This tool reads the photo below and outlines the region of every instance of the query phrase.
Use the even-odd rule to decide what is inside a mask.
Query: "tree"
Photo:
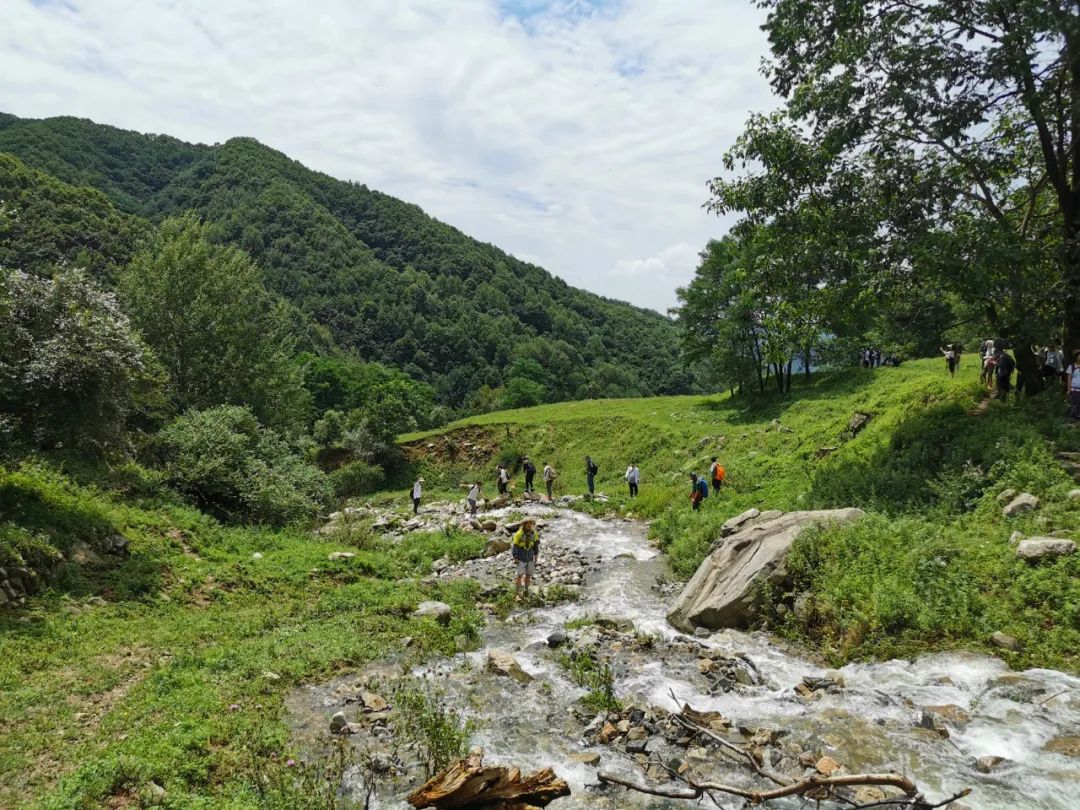
[[[61,270],[51,279],[11,270],[0,276],[0,422],[6,415],[9,426],[40,447],[51,448],[62,444],[96,452],[122,447],[130,416],[140,408],[152,406],[159,379],[153,356],[131,326],[112,295],[104,291],[81,270]]]
[[[940,214],[959,202],[972,203],[1004,232],[1013,231],[1042,206],[1045,187],[1058,234],[1056,268],[1067,346],[1080,347],[1080,18],[1075,4],[1059,0],[910,0],[758,0],[769,13],[766,25],[773,57],[765,69],[775,91],[787,100],[786,113],[805,130],[809,143],[822,144],[831,155],[844,158],[906,156],[909,167],[918,168],[923,196]],[[1037,170],[1032,182],[999,183],[1003,167],[1026,165],[1028,145]]]
[[[119,276],[119,294],[136,327],[154,350],[168,374],[170,399],[178,412],[223,404],[248,405],[267,425],[296,425],[305,415],[307,396],[303,388],[302,369],[293,361],[295,340],[284,304],[268,293],[262,283],[259,270],[248,256],[236,248],[215,245],[208,239],[205,227],[193,215],[163,221],[157,236]]]

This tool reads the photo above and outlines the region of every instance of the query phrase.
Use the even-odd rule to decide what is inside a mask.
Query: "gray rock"
[[[649,738],[644,739],[630,740],[626,743],[626,752],[632,754],[642,754],[647,753]]]
[[[727,537],[742,527],[744,523],[757,517],[762,513],[757,508],[752,508],[744,512],[727,520],[721,527],[720,531],[721,537]]]
[[[329,726],[331,733],[338,734],[345,733],[349,728],[349,722],[344,713],[339,711],[331,717]]]
[[[756,600],[759,588],[763,583],[778,584],[787,579],[786,556],[792,543],[805,528],[825,524],[845,524],[865,516],[861,509],[844,509],[787,513],[769,521],[736,532],[721,541],[717,549],[707,557],[676,600],[668,614],[668,621],[683,632],[692,632],[695,625],[716,629],[741,626],[749,617]]]
[[[1011,517],[1031,512],[1039,506],[1039,499],[1029,493],[1022,493],[1010,501],[1003,509],[1003,515],[1007,517]]]
[[[510,543],[502,539],[494,538],[487,542],[483,552],[482,556],[486,558],[493,557],[510,549]]]
[[[1010,544],[1015,545],[1023,540],[1024,540],[1025,536],[1020,531],[1015,531],[1010,535],[1009,542]]]
[[[591,766],[599,766],[601,759],[601,755],[597,752],[583,752],[581,753],[575,753],[570,755],[569,760]]]
[[[546,640],[549,647],[555,648],[560,646],[568,641],[568,636],[565,630],[558,628],[549,635]]]
[[[700,627],[695,627],[693,633],[694,637],[699,638],[706,639],[712,637],[712,631],[708,628],[698,626]]]
[[[1076,552],[1076,543],[1070,539],[1046,537],[1033,537],[1020,542],[1015,552],[1019,558],[1034,562],[1047,558],[1053,558],[1068,555]]]
[[[68,559],[77,564],[86,566],[99,565],[102,561],[99,555],[86,543],[82,541],[77,541],[71,548],[68,554]]]
[[[449,605],[438,601],[424,601],[419,604],[416,611],[413,614],[414,617],[430,617],[435,619],[440,624],[447,625],[451,622],[452,611]]]
[[[1002,649],[1013,651],[1019,651],[1022,647],[1021,642],[1013,636],[1000,631],[996,631],[990,637],[990,642],[994,645]]]
[[[1077,488],[1070,490],[1067,496],[1068,500],[1080,500],[1080,488]]]
[[[997,500],[1002,503],[1006,503],[1012,500],[1016,496],[1017,492],[1014,488],[1009,488],[1004,490],[997,496]]]
[[[332,561],[350,559],[354,558],[356,555],[352,552],[333,552],[328,555],[328,559]]]

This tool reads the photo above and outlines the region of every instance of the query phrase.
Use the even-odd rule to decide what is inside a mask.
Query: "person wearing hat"
[[[424,481],[423,477],[418,477],[414,483],[411,491],[411,495],[413,506],[414,515],[418,513],[420,503],[422,494],[422,485]]]
[[[515,584],[515,601],[520,601],[528,596],[530,584],[535,573],[536,560],[538,556],[540,538],[535,519],[526,518],[512,537],[511,545],[513,557],[516,563]]]
[[[1080,419],[1080,348],[1072,351],[1072,361],[1065,371],[1065,385],[1069,408],[1069,419],[1075,421]]]

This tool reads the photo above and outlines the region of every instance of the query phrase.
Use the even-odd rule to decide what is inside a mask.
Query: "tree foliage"
[[[158,377],[153,357],[119,308],[115,299],[79,270],[60,270],[50,279],[17,271],[0,271],[0,426],[14,434],[12,438],[48,449],[62,444],[96,452],[122,447],[132,413],[153,406]]]

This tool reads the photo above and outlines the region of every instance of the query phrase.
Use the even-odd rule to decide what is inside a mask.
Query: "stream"
[[[600,639],[592,624],[570,632],[571,645],[599,648],[613,668],[615,694],[624,705],[677,711],[685,701],[698,711],[717,711],[746,737],[761,729],[775,729],[792,749],[830,756],[851,772],[895,770],[913,779],[931,800],[941,800],[965,788],[973,789],[963,805],[984,810],[1011,808],[1066,809],[1080,807],[1080,760],[1043,749],[1050,740],[1080,736],[1080,678],[1043,668],[1014,673],[996,657],[960,652],[842,667],[843,687],[802,698],[793,690],[806,676],[825,676],[828,671],[764,632],[719,631],[706,638],[691,638],[669,626],[664,618],[673,595],[657,585],[666,571],[666,561],[648,541],[644,524],[620,520],[598,519],[567,509],[530,505],[523,511],[544,521],[540,568],[560,550],[589,560],[579,600],[514,611],[505,621],[492,618],[481,632],[481,649],[414,669],[411,675],[436,683],[448,708],[477,722],[471,744],[484,748],[487,763],[516,765],[526,772],[550,766],[569,783],[573,795],[553,802],[552,808],[689,808],[692,803],[643,795],[596,783],[597,768],[574,757],[593,750],[601,756],[600,769],[640,782],[646,781],[642,755],[635,756],[582,732],[590,721],[577,700],[587,691],[571,680],[547,638],[568,622],[595,617],[632,621],[637,636],[653,636],[657,643],[641,645],[615,634]],[[649,755],[663,762],[685,763],[695,777],[742,785],[759,784],[745,768],[719,757],[714,749],[680,747],[657,734],[648,742]],[[344,678],[301,688],[288,702],[299,736],[326,735],[328,718],[340,709]],[[701,671],[700,661],[709,654],[744,661],[750,675],[721,689]],[[534,680],[526,685],[485,672],[488,648],[509,652]],[[948,736],[920,726],[923,706],[959,707],[961,711],[948,725]],[[406,808],[404,789],[379,795],[378,808]],[[978,757],[1004,757],[988,774],[975,768]],[[492,561],[511,578],[509,553]],[[800,807],[803,799],[773,802],[775,807]],[[722,806],[740,807],[740,800],[728,799]],[[487,513],[499,520],[506,513]]]

